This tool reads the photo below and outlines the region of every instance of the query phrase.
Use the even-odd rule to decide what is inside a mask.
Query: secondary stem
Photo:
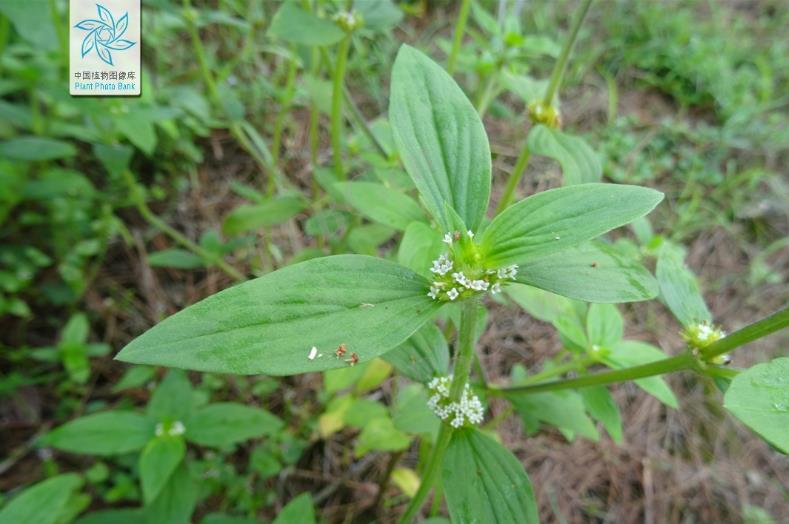
[[[506,209],[511,204],[514,197],[514,192],[520,181],[528,163],[530,156],[530,150],[525,143],[514,167],[507,180],[504,191],[495,211],[495,215],[497,215]]]
[[[458,345],[453,372],[453,379],[450,391],[450,402],[458,402],[462,395],[469,376],[474,354],[473,342],[477,319],[477,303],[473,300],[465,300],[461,306],[461,316]],[[442,466],[444,453],[449,444],[453,430],[448,424],[442,423],[434,447],[417,492],[410,502],[399,522],[401,524],[409,524],[418,513],[431,489]]]
[[[450,75],[452,75],[456,65],[458,53],[461,45],[470,10],[471,4],[471,0],[463,0],[460,9],[456,23],[452,46],[447,64],[447,70]]]
[[[343,167],[342,158],[342,108],[344,84],[344,80],[348,55],[352,36],[349,32],[340,43],[337,53],[337,58],[333,73],[333,84],[331,114],[331,127],[330,131],[332,148],[333,152],[335,172],[338,179],[343,180],[347,178]]]
[[[750,324],[704,348],[702,355],[704,359],[708,360],[728,352],[738,347],[757,339],[764,337],[785,327],[789,326],[789,306],[771,315],[754,323]]]
[[[278,165],[280,154],[283,127],[293,98],[295,79],[298,65],[297,60],[293,57],[289,57],[289,62],[284,91],[280,105],[280,110],[275,121],[271,150],[273,163]]]
[[[584,19],[590,7],[592,0],[584,0],[576,13],[570,33],[554,66],[547,89],[543,98],[544,105],[548,106],[552,105],[554,97],[560,86],[561,82],[569,57],[571,51],[577,38],[578,33]]]

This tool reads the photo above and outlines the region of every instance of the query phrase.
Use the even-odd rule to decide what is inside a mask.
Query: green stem
[[[123,174],[125,180],[129,188],[131,198],[142,217],[153,226],[161,231],[172,239],[177,243],[188,249],[206,261],[214,264],[232,278],[240,283],[247,280],[245,276],[232,266],[214,254],[206,250],[186,237],[181,233],[170,226],[156,215],[148,206],[141,189],[138,187],[133,175],[130,171],[126,170]]]
[[[272,161],[275,165],[279,163],[282,135],[285,120],[293,98],[297,68],[297,60],[290,56],[286,80],[279,111],[275,121],[271,150],[272,154]]]
[[[568,59],[578,35],[579,30],[593,0],[584,0],[576,13],[570,32],[558,59],[554,66],[547,89],[543,98],[543,104],[550,107],[559,88],[567,65]]]
[[[711,344],[702,350],[702,356],[706,361],[726,353],[738,347],[760,338],[764,337],[788,326],[789,326],[789,306],[767,317],[749,325]]]
[[[338,179],[343,180],[347,178],[342,161],[342,133],[343,129],[342,114],[342,108],[344,85],[344,80],[348,55],[352,36],[349,32],[340,43],[337,53],[337,58],[333,73],[333,84],[331,114],[331,127],[330,131],[332,148],[333,152],[335,172]]]
[[[495,211],[495,215],[497,215],[506,209],[512,202],[515,190],[519,183],[528,164],[530,156],[530,151],[526,143],[525,143],[518,158],[514,167],[510,173],[506,183],[504,191]]]
[[[356,123],[378,151],[386,159],[389,155],[383,145],[375,135],[366,120],[364,116],[352,98],[349,90],[345,89],[344,92],[344,98]]]
[[[477,302],[473,300],[466,300],[461,305],[461,316],[458,345],[453,372],[454,376],[450,390],[450,402],[458,402],[462,395],[469,376],[474,354],[474,335],[476,328],[477,316]],[[399,520],[399,524],[408,524],[416,517],[432,487],[442,466],[444,454],[449,444],[453,430],[448,424],[442,423],[429,461],[425,469],[417,492],[410,502],[404,513]]]
[[[463,0],[460,9],[456,23],[452,46],[447,64],[447,71],[451,76],[454,72],[458,54],[462,41],[471,6],[471,0]]]

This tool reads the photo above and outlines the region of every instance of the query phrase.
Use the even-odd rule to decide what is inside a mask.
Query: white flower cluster
[[[725,332],[715,327],[708,323],[704,322],[699,324],[696,328],[696,335],[699,342],[705,345],[716,341],[725,336]]]
[[[180,421],[176,421],[168,426],[162,423],[157,423],[155,430],[155,435],[158,437],[166,435],[167,436],[179,436],[185,434],[185,428],[184,424]]]
[[[452,375],[443,377],[437,377],[431,380],[427,386],[432,394],[428,401],[428,406],[442,421],[451,418],[450,425],[456,429],[467,424],[480,424],[484,417],[484,409],[478,397],[472,394],[468,382],[465,386],[459,402],[450,402],[449,398]]]
[[[496,274],[499,279],[515,279],[517,275],[518,269],[517,265],[513,264],[496,270]]]
[[[441,254],[438,259],[433,261],[433,265],[430,271],[438,275],[443,276],[451,270],[453,266],[453,264],[448,255],[449,254]]]
[[[461,272],[456,272],[451,275],[455,282],[468,289],[479,291],[486,291],[490,285],[487,281],[479,279],[475,280],[469,279],[466,275]]]

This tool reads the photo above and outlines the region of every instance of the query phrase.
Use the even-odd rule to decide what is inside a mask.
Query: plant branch
[[[560,86],[569,58],[571,52],[577,38],[581,26],[593,0],[583,0],[583,2],[577,11],[567,39],[564,44],[559,57],[553,68],[548,87],[543,98],[543,104],[550,107]]]
[[[726,353],[738,347],[760,338],[764,337],[788,326],[789,326],[789,306],[765,318],[746,326],[739,330],[711,344],[702,350],[702,356],[706,361]]]
[[[469,376],[474,354],[474,334],[476,329],[477,315],[477,302],[473,300],[465,300],[461,306],[461,316],[458,345],[453,372],[453,379],[450,390],[450,402],[458,402],[462,395]],[[410,502],[400,520],[398,524],[408,524],[416,517],[432,487],[442,466],[444,454],[449,444],[453,429],[447,424],[442,422],[430,459],[425,469],[417,492]]]
[[[349,33],[341,41],[337,53],[337,58],[333,73],[333,87],[332,94],[330,130],[332,150],[333,151],[335,172],[338,179],[343,180],[347,178],[343,165],[342,156],[342,108],[344,85],[344,81],[348,55],[353,34]]]
[[[455,27],[452,46],[447,64],[447,71],[451,76],[454,72],[458,54],[462,41],[471,6],[471,0],[463,0],[459,12]]]

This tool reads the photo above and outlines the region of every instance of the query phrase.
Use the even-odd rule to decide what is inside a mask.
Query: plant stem
[[[336,61],[333,73],[333,85],[331,111],[331,127],[330,131],[332,148],[333,152],[335,172],[338,179],[343,181],[347,178],[342,161],[342,133],[343,129],[342,114],[342,108],[345,73],[352,35],[349,32],[340,43],[338,48]]]
[[[515,190],[519,183],[528,164],[530,156],[530,150],[525,142],[524,145],[513,169],[510,173],[506,183],[504,191],[495,211],[495,215],[497,215],[506,209],[511,203],[513,199]]]
[[[272,161],[275,165],[279,163],[282,135],[285,120],[293,98],[295,80],[297,69],[297,61],[294,57],[290,57],[284,91],[280,105],[280,109],[275,121],[271,150],[272,154]]]
[[[458,345],[453,372],[453,379],[450,390],[450,402],[458,402],[462,395],[469,376],[474,354],[474,335],[476,328],[477,316],[477,302],[473,300],[466,300],[461,305],[461,316]],[[442,423],[429,461],[424,471],[418,491],[412,499],[399,521],[400,524],[407,524],[411,522],[420,510],[435,481],[442,466],[444,453],[449,444],[453,429],[448,424]]]
[[[741,329],[711,344],[702,350],[702,357],[706,360],[722,355],[738,347],[757,339],[764,337],[788,326],[789,326],[789,306],[763,319],[748,325]]]
[[[133,175],[128,169],[122,173],[129,188],[131,198],[137,208],[139,213],[153,226],[158,229],[171,238],[177,243],[188,249],[209,263],[213,263],[230,277],[239,282],[247,280],[245,276],[232,266],[220,258],[204,249],[170,226],[156,215],[148,206],[143,195],[142,190],[138,187]]]
[[[344,97],[352,116],[357,123],[359,127],[378,151],[384,158],[388,158],[389,154],[374,133],[367,122],[363,114],[352,98],[348,89],[344,89]]]
[[[451,76],[454,72],[458,54],[462,41],[471,6],[471,0],[463,0],[461,5],[456,23],[452,46],[447,64],[447,71]]]
[[[579,30],[593,0],[583,0],[583,2],[577,11],[569,34],[558,59],[554,66],[547,89],[543,98],[544,105],[551,106],[554,98],[560,86],[567,64],[571,52],[578,35]]]

